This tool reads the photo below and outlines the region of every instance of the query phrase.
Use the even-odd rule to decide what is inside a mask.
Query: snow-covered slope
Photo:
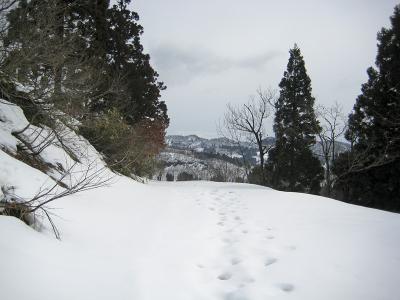
[[[400,267],[400,215],[350,205],[316,196],[278,192],[270,189],[244,184],[221,184],[205,182],[139,184],[122,176],[113,186],[62,199],[57,203],[59,219],[57,223],[62,234],[62,241],[55,240],[52,236],[36,232],[14,218],[0,216],[0,286],[2,299],[38,300],[55,299],[80,299],[84,300],[121,299],[151,300],[156,299],[252,299],[333,299],[372,299],[398,299]]]
[[[0,300],[100,300],[104,299],[139,300],[170,299],[175,300],[203,300],[328,299],[397,300],[400,294],[400,215],[356,206],[316,196],[294,193],[285,193],[253,185],[201,182],[172,183],[162,182],[139,183],[123,176],[117,176],[111,185],[61,198],[51,204],[54,220],[61,234],[61,241],[54,238],[49,225],[45,221],[39,232],[34,230],[15,218],[0,215]],[[7,114],[4,108],[0,123],[4,151],[0,150],[0,180],[2,184],[13,185],[16,193],[27,199],[58,174],[44,172],[29,166],[13,157],[13,147],[19,143],[11,134],[19,125],[24,118],[15,106]],[[76,152],[87,152],[102,165],[101,158],[87,142],[71,132],[70,143],[76,146]],[[41,159],[54,165],[63,163],[62,157],[68,155],[55,143]],[[86,163],[83,159],[77,166],[85,167]]]

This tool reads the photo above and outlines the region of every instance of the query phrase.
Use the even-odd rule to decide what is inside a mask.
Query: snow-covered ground
[[[58,217],[56,221],[62,235],[62,241],[57,240],[49,233],[39,233],[12,217],[0,217],[0,281],[1,299],[51,300],[56,299],[134,299],[138,300],[169,299],[173,300],[204,299],[250,299],[336,299],[398,299],[400,292],[400,215],[350,205],[320,197],[291,193],[285,193],[251,185],[202,182],[140,184],[122,177],[112,186],[64,198],[56,203]]]
[[[51,203],[51,212],[57,215],[54,220],[61,234],[61,242],[55,238],[45,218],[38,232],[13,217],[0,216],[0,300],[11,300],[133,300],[254,300],[279,299],[316,300],[326,299],[399,300],[400,291],[400,215],[346,204],[326,198],[302,194],[280,192],[254,185],[204,182],[189,182],[179,183],[161,182],[139,183],[131,179],[116,175],[110,186],[68,196]],[[26,126],[27,121],[19,108],[4,101],[0,103],[0,186],[10,188],[21,199],[30,199],[41,189],[51,187],[66,171],[71,163],[71,152],[80,159],[73,170],[76,176],[94,161],[100,168],[104,166],[100,156],[88,142],[71,131],[67,131],[69,152],[55,141],[39,157],[50,166],[47,172],[38,170],[16,159],[20,143],[30,141],[33,137],[26,134],[15,139],[15,132]],[[67,185],[75,176],[62,177]],[[31,126],[32,131],[41,132],[40,128]],[[0,200],[7,200],[0,191]],[[112,175],[107,169],[103,176]]]

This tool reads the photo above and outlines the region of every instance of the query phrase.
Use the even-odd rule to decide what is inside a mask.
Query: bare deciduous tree
[[[259,163],[261,174],[261,182],[266,185],[266,179],[264,159],[271,147],[267,147],[262,141],[267,137],[265,130],[265,123],[271,114],[271,108],[275,108],[276,92],[272,90],[263,91],[259,88],[257,91],[257,97],[252,96],[247,103],[239,106],[227,105],[227,112],[226,112],[219,130],[224,136],[234,141],[238,145],[242,152],[242,158],[244,159],[243,143],[249,143],[254,145],[258,148]]]
[[[347,128],[347,124],[346,119],[343,113],[343,109],[341,105],[336,102],[332,107],[326,107],[322,105],[318,105],[316,112],[318,118],[320,122],[321,130],[318,134],[319,141],[322,151],[322,156],[324,160],[325,166],[325,192],[327,196],[331,196],[332,190],[333,181],[332,174],[332,166],[338,154],[337,151],[337,142],[339,138],[343,135]]]

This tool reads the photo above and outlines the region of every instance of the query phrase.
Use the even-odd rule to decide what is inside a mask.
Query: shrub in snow
[[[182,173],[179,173],[177,177],[177,181],[190,181],[195,179],[193,175],[189,173],[185,172],[180,172]]]
[[[169,181],[174,181],[174,175],[170,173],[167,173],[166,176],[166,180]]]
[[[154,172],[157,166],[155,157],[159,152],[164,142],[164,137],[157,136],[158,130],[156,125],[151,123],[143,122],[134,126],[128,125],[118,111],[116,109],[109,111],[106,115],[92,118],[84,122],[80,128],[80,133],[91,142],[94,147],[103,155],[105,160],[110,168],[122,174],[129,176],[133,174],[140,176],[151,176]]]

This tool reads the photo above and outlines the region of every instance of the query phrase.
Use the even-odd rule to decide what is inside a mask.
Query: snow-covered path
[[[61,242],[55,240],[49,231],[38,233],[10,218],[0,217],[0,277],[1,299],[80,299],[84,300],[119,299],[151,300],[158,299],[184,300],[199,299],[209,300],[322,299],[362,299],[397,300],[400,293],[400,215],[353,206],[321,197],[292,193],[284,193],[253,185],[203,182],[171,183],[154,182],[144,185],[125,178],[121,179],[111,187],[92,191],[60,200],[57,205],[60,218],[56,220],[63,237]]]
[[[199,268],[204,269],[205,276],[208,280],[217,279],[221,281],[222,299],[253,299],[265,296],[276,296],[282,293],[291,293],[294,289],[294,284],[287,282],[272,283],[265,279],[269,268],[288,252],[296,250],[296,245],[286,245],[282,247],[274,241],[275,233],[273,228],[265,222],[254,222],[248,213],[249,207],[234,191],[226,191],[216,188],[202,194],[195,200],[200,207],[208,209],[215,218],[217,227],[209,233],[220,242],[220,248],[212,259],[205,263],[196,264]]]

